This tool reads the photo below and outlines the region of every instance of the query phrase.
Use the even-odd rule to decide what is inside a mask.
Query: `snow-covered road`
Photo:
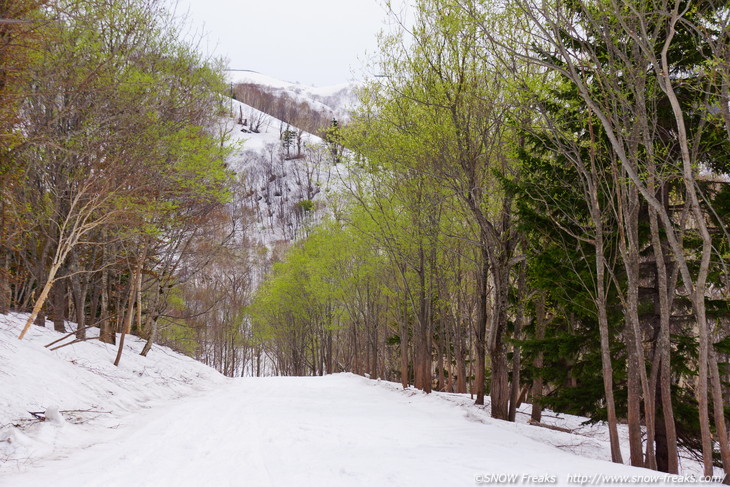
[[[169,402],[165,407],[157,407],[125,417],[120,425],[97,437],[99,442],[85,449],[57,455],[24,472],[0,477],[0,485],[72,487],[103,486],[271,486],[278,485],[325,486],[441,486],[476,485],[498,473],[518,474],[517,485],[537,484],[541,475],[552,484],[568,485],[569,475],[652,475],[648,471],[582,458],[521,436],[485,417],[477,416],[437,395],[427,396],[415,391],[400,391],[396,386],[346,374],[315,378],[285,378],[237,379],[198,395]]]

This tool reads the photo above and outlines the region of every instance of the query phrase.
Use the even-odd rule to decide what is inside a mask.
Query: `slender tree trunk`
[[[39,259],[36,265],[36,276],[37,286],[43,286],[32,311],[31,315],[33,319],[32,323],[38,326],[45,327],[46,315],[44,311],[44,305],[50,291],[47,287],[51,287],[56,273],[60,268],[61,264],[60,262],[55,266],[55,270],[53,264],[47,274],[46,271],[46,262],[48,258],[48,254],[50,250],[51,240],[49,239],[44,246]],[[21,339],[25,332],[25,329],[21,334]],[[40,301],[40,306],[37,305]]]
[[[635,348],[632,344],[634,340],[634,330],[627,324],[625,332],[625,339],[628,357],[627,363],[628,393],[627,416],[629,435],[630,458],[631,466],[644,467],[641,421],[641,404],[640,395],[641,387],[638,369],[640,366]]]
[[[442,319],[440,322],[438,342],[437,348],[438,352],[438,358],[437,362],[438,372],[438,384],[437,386],[439,391],[444,391],[446,388],[445,363],[445,348],[444,344],[445,340],[444,320]]]
[[[125,314],[125,318],[118,346],[117,354],[114,362],[114,366],[118,366],[122,355],[126,335],[131,331],[134,313],[135,292],[136,280],[135,278],[130,284],[130,289]]]
[[[73,301],[75,314],[75,319],[77,323],[77,333],[76,335],[78,339],[85,339],[86,335],[85,330],[85,308],[86,294],[81,283],[80,267],[78,261],[78,255],[76,249],[70,252],[69,256],[70,262],[69,266],[70,274],[69,279]]]
[[[717,356],[712,342],[709,347],[710,375],[712,390],[713,408],[713,412],[722,462],[725,469],[725,477],[723,483],[727,484],[730,483],[730,471],[727,470],[727,466],[730,465],[730,448],[728,445],[728,435],[727,424],[725,420],[725,406],[723,400],[723,396],[721,380],[718,367]]]
[[[326,335],[326,373],[331,374],[335,373],[333,366],[333,334],[331,330],[327,330]]]
[[[5,183],[4,179],[0,179],[0,261],[2,264],[0,267],[0,314],[5,314],[9,312],[11,303],[10,270],[10,253],[5,244],[6,236],[6,203],[5,198],[1,195],[4,191],[3,187]]]
[[[136,318],[137,330],[138,334],[144,333],[144,328],[142,320],[142,275],[141,269],[137,276],[136,291]]]
[[[359,355],[359,343],[357,329],[359,325],[358,321],[356,320],[352,328],[352,353],[353,369],[357,375],[361,375]]]
[[[109,313],[109,271],[107,266],[108,260],[108,250],[105,245],[102,251],[102,267],[100,288],[100,340],[104,343],[114,344],[115,335]],[[101,237],[106,239],[106,233],[104,232]]]
[[[452,319],[448,319],[449,328],[445,343],[445,347],[447,370],[447,381],[446,388],[447,392],[455,392],[454,380],[455,376],[454,371],[455,359],[454,354],[456,346],[455,341],[455,336],[453,328],[455,323]]]
[[[467,384],[466,349],[465,338],[463,335],[463,329],[468,325],[460,323],[456,323],[458,336],[457,335],[456,354],[456,366],[457,370],[456,391],[458,393],[467,393]]]
[[[475,365],[475,387],[476,399],[475,404],[484,406],[485,388],[486,350],[486,338],[488,315],[487,311],[488,303],[488,283],[489,261],[486,250],[482,249],[482,267],[478,275],[477,281],[479,293],[475,339],[476,356]]]
[[[53,314],[54,330],[58,332],[65,333],[66,331],[65,327],[66,315],[66,280],[58,280],[54,285],[52,289],[53,296],[52,299],[52,306]]]
[[[138,257],[137,264],[131,279],[130,280],[130,289],[128,299],[124,327],[119,342],[118,349],[114,365],[118,366],[122,356],[125,336],[131,332],[132,325],[135,315],[134,310],[134,306],[138,291],[141,287],[142,270],[146,256],[147,247],[144,243],[142,246],[141,253]]]
[[[149,328],[147,331],[148,337],[142,350],[139,354],[146,357],[151,350],[157,338],[158,330],[158,317],[155,313],[150,320]]]
[[[613,368],[611,358],[608,321],[606,305],[605,260],[603,240],[603,231],[597,196],[593,195],[593,219],[596,226],[595,254],[596,260],[596,303],[598,315],[601,355],[604,389],[606,403],[609,434],[612,461],[616,463],[623,463],[618,433],[613,386]]]
[[[100,289],[99,282],[100,280],[98,275],[94,275],[94,277],[88,280],[86,286],[90,294],[89,305],[89,312],[87,318],[87,322],[90,324],[99,324],[99,311]]]
[[[48,297],[50,291],[55,281],[55,277],[61,263],[56,263],[51,266],[49,273],[41,292],[25,325],[18,338],[22,340],[30,327],[40,315],[45,323],[45,316],[41,316],[41,311]]]
[[[401,319],[399,324],[400,342],[400,355],[401,377],[401,383],[404,389],[408,388],[409,384],[408,352],[409,337],[408,336],[408,320],[407,301],[404,290],[403,306]]]
[[[536,422],[540,422],[542,415],[542,406],[540,403],[543,392],[543,381],[542,372],[544,356],[541,350],[536,355],[533,364],[537,374],[533,379],[532,389],[531,393],[532,399],[531,419]],[[542,341],[545,337],[547,320],[546,319],[546,309],[545,296],[542,292],[537,298],[535,302],[536,324],[535,338]]]
[[[689,141],[682,107],[674,90],[668,58],[668,52],[676,32],[675,28],[682,15],[679,10],[679,3],[675,2],[668,26],[667,36],[661,51],[661,65],[654,67],[661,88],[668,97],[676,123],[678,140],[682,157],[683,179],[692,214],[702,239],[702,255],[694,286],[688,269],[684,269],[683,278],[687,287],[692,289],[691,296],[699,333],[698,375],[696,392],[698,401],[704,470],[704,476],[711,476],[713,472],[713,451],[708,402],[708,370],[710,366],[710,338],[705,306],[706,279],[708,274],[712,249],[712,239],[699,203],[696,186],[695,175],[697,168],[693,166],[693,162],[689,147]],[[721,449],[728,451],[728,439],[726,435],[718,438]],[[724,470],[730,473],[730,454],[722,457]]]
[[[457,263],[457,295],[456,312],[453,320],[454,342],[454,349],[456,369],[456,387],[455,392],[460,393],[466,393],[466,374],[467,374],[465,361],[466,349],[464,331],[467,327],[461,318],[468,313],[464,309],[465,306],[462,291],[462,270],[460,254],[460,246],[457,250],[458,254]]]
[[[429,311],[427,293],[426,268],[426,254],[423,245],[419,245],[419,268],[417,272],[419,280],[418,299],[418,333],[416,337],[415,336],[417,349],[415,367],[417,372],[415,383],[415,387],[429,393],[431,392],[431,374],[430,367],[431,355],[429,347]]]
[[[512,373],[509,410],[509,421],[515,422],[516,418],[516,413],[519,406],[520,398],[520,376],[521,360],[519,344],[513,343]],[[514,338],[515,342],[521,340],[521,330],[525,316],[526,288],[526,268],[524,264],[520,264],[517,290],[518,308],[514,326]]]
[[[0,314],[6,314],[10,310],[12,299],[12,295],[10,281],[10,253],[0,245],[0,251],[2,255],[0,258],[0,262],[2,262],[2,266],[0,268]]]

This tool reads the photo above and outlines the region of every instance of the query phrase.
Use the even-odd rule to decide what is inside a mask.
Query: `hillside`
[[[349,117],[348,112],[355,107],[358,102],[355,91],[356,83],[344,83],[332,86],[316,87],[279,80],[253,71],[227,71],[228,80],[234,88],[238,85],[248,85],[260,87],[264,93],[268,93],[276,97],[285,97],[295,102],[307,104],[312,110],[320,112],[332,119],[344,120]]]
[[[236,100],[231,100],[230,116],[225,122],[225,129],[230,131],[231,143],[236,149],[229,158],[228,165],[238,175],[243,204],[252,211],[251,217],[256,227],[248,233],[251,240],[270,249],[277,244],[288,242],[296,238],[301,228],[314,221],[326,205],[328,196],[337,192],[346,173],[344,166],[335,162],[332,156],[333,147],[322,139],[298,127],[286,123],[251,106]]]
[[[260,378],[226,379],[199,363],[158,346],[146,359],[136,354],[141,344],[131,339],[119,368],[111,366],[114,347],[96,342],[84,342],[52,352],[43,346],[61,336],[52,330],[34,327],[26,340],[18,341],[19,315],[0,318],[0,361],[3,379],[0,415],[0,485],[27,486],[125,486],[276,485],[292,482],[304,485],[474,485],[517,476],[514,483],[566,484],[625,480],[624,484],[656,484],[664,475],[607,462],[608,448],[603,427],[580,426],[580,418],[547,413],[546,420],[573,431],[568,433],[489,419],[488,410],[473,406],[468,395],[434,393],[429,396],[413,389],[403,390],[397,385],[346,374],[309,378]],[[687,483],[697,467],[691,462],[683,464],[685,477],[674,478]]]

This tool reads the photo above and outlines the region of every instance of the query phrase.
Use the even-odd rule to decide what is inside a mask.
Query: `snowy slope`
[[[690,482],[696,466],[684,463],[683,477],[666,478],[663,474],[607,462],[609,453],[602,429],[595,427],[568,433],[490,419],[487,409],[474,406],[468,396],[403,390],[397,385],[347,374],[310,378],[255,378],[225,379],[209,368],[162,348],[154,349],[146,359],[135,354],[141,344],[132,339],[119,368],[112,366],[114,348],[97,342],[86,342],[52,352],[42,346],[60,336],[49,329],[33,328],[25,341],[16,340],[22,323],[18,316],[0,318],[0,371],[2,386],[0,413],[0,485],[17,487],[51,485],[58,487],[101,486],[272,486],[289,484],[319,486],[437,486],[495,484],[515,476],[512,483],[561,485],[618,483],[622,485],[659,485]],[[545,418],[571,428],[578,427],[579,418],[557,418]],[[48,421],[36,421],[26,411],[47,411]],[[62,411],[61,418],[52,413],[54,404]]]
[[[321,138],[305,132],[301,134],[301,157],[293,157],[296,148],[291,148],[292,156],[288,157],[282,144],[282,131],[290,127],[279,120],[237,100],[230,100],[230,115],[224,122],[224,128],[230,135],[230,142],[236,148],[228,161],[229,167],[239,175],[242,203],[252,211],[253,228],[248,238],[254,243],[270,249],[277,243],[290,242],[298,236],[303,226],[310,225],[320,219],[329,203],[341,190],[347,171],[343,164],[333,164],[327,145]],[[306,201],[312,201],[313,211],[304,212],[301,205]]]
[[[131,413],[209,389],[228,380],[213,369],[161,346],[154,346],[146,358],[139,355],[144,342],[133,336],[126,337],[125,348],[119,367],[113,365],[117,347],[96,341],[87,341],[52,351],[44,346],[64,336],[52,330],[52,323],[48,321],[46,330],[34,325],[22,341],[17,339],[27,315],[0,315],[0,473],[20,470],[48,455],[75,449],[98,440],[98,436],[107,433]],[[29,412],[43,413],[50,409],[60,409],[65,422],[37,421]],[[0,485],[13,485],[3,482],[0,476]]]
[[[286,93],[299,102],[306,102],[314,109],[330,114],[339,120],[347,120],[349,111],[357,105],[357,97],[355,93],[357,83],[344,83],[331,86],[315,87],[279,80],[254,71],[226,71],[227,77],[229,82],[234,84],[245,83],[259,85],[267,88],[270,93]]]

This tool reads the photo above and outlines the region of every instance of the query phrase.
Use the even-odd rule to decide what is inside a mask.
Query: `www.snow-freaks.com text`
[[[552,485],[564,482],[568,484],[581,486],[594,485],[645,485],[649,484],[658,485],[696,485],[722,483],[723,476],[701,476],[689,475],[685,476],[669,475],[614,475],[601,473],[589,474],[569,474],[564,479],[555,474],[511,474],[489,473],[489,474],[475,474],[475,484],[480,485]]]

